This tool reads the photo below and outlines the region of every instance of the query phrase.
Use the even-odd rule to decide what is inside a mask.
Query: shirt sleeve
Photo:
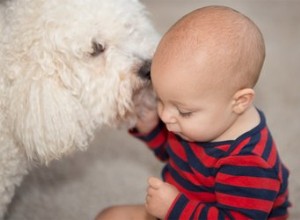
[[[223,160],[219,163],[215,181],[215,187],[216,203],[206,203],[200,198],[197,200],[191,200],[181,193],[173,203],[168,212],[166,219],[198,219],[205,220],[234,219],[240,220],[249,219],[267,219],[270,214],[272,207],[276,206],[276,200],[279,190],[281,182],[278,177],[274,169],[270,167],[266,161],[259,157],[254,155],[248,155],[244,156],[231,156]],[[286,219],[286,213],[283,213],[283,215],[277,219]]]
[[[136,129],[132,129],[128,132],[135,137],[143,141],[154,153],[157,158],[162,161],[166,161],[169,157],[166,148],[165,144],[166,146],[168,132],[163,122],[161,120],[158,125],[148,134],[144,135],[140,134]]]

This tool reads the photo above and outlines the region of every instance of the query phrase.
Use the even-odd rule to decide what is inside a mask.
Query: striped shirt
[[[239,220],[248,219],[255,219],[259,220],[266,219],[278,220],[287,218],[287,209],[290,205],[288,198],[288,171],[281,162],[272,137],[267,127],[264,115],[259,110],[260,118],[260,124],[233,141],[211,142],[188,142],[173,133],[167,131],[163,123],[160,123],[151,133],[146,136],[139,135],[137,132],[131,131],[132,134],[146,143],[159,159],[167,162],[162,172],[163,180],[175,186],[180,192],[168,211],[166,219],[176,220],[183,219],[206,219],[211,220],[220,219],[235,219]]]

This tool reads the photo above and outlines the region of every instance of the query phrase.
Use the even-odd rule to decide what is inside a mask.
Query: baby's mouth
[[[171,132],[173,133],[183,139],[183,140],[192,142],[192,140],[184,135],[180,132]]]

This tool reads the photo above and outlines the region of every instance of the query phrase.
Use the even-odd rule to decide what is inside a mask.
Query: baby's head
[[[175,23],[163,37],[159,44],[152,63],[151,76],[154,88],[159,98],[159,113],[161,118],[167,125],[168,129],[180,134],[179,128],[174,125],[177,117],[169,118],[166,114],[173,116],[176,110],[178,111],[177,124],[181,125],[178,119],[181,113],[188,113],[181,116],[193,115],[200,110],[207,108],[202,103],[214,103],[209,107],[210,111],[219,110],[218,114],[226,118],[221,123],[228,126],[233,120],[232,111],[236,114],[241,114],[251,105],[254,95],[253,89],[258,79],[264,61],[265,53],[264,41],[261,33],[258,28],[250,19],[238,12],[230,8],[221,6],[211,6],[198,9],[188,14]],[[170,107],[173,105],[174,108],[173,115]],[[243,103],[240,105],[233,105],[233,103]],[[246,96],[247,102],[243,102]],[[209,137],[208,141],[215,137]],[[196,138],[185,138],[188,139],[198,139]],[[224,121],[227,117],[229,121]],[[219,129],[225,129],[225,127]]]
[[[230,8],[221,6],[211,6],[198,9],[188,14],[175,23],[163,37],[156,52],[153,62],[154,68],[154,74],[156,74],[156,67],[172,65],[188,61],[195,73],[200,76],[200,81],[202,77],[208,77],[212,80],[211,86],[216,85],[221,82],[221,87],[229,85],[234,89],[253,88],[257,81],[264,61],[265,53],[264,41],[261,33],[257,26],[248,18],[240,13]],[[182,73],[184,77],[189,77],[192,73],[184,71]],[[160,70],[158,75],[167,74]],[[174,73],[167,72],[170,76]]]

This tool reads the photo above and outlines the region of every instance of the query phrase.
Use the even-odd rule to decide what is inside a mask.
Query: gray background
[[[26,177],[21,187],[17,189],[17,194],[9,211],[9,220],[74,220],[93,219],[97,212],[103,208],[112,204],[133,203],[142,203],[145,196],[146,180],[149,175],[159,176],[162,164],[156,160],[148,149],[140,142],[129,136],[126,131],[117,131],[105,128],[97,133],[93,142],[87,152],[79,152],[63,160],[52,163],[49,167],[35,168],[31,174]],[[172,24],[184,14],[198,7],[214,4],[231,6],[250,17],[261,29],[265,38],[267,50],[267,55],[263,73],[256,88],[257,96],[256,103],[258,107],[264,110],[270,127],[275,138],[282,158],[291,172],[290,181],[290,195],[293,206],[290,210],[290,219],[300,219],[300,173],[299,169],[300,148],[299,144],[300,132],[300,95],[299,91],[300,77],[299,71],[300,67],[300,0],[239,0],[234,1],[216,0],[209,1],[181,0],[143,0],[151,15],[150,16],[158,30],[162,33]]]

